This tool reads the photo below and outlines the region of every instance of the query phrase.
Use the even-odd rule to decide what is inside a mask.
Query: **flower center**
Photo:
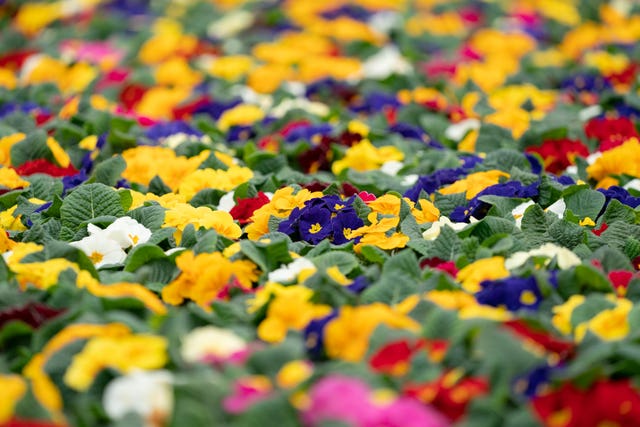
[[[322,227],[319,223],[316,223],[312,225],[311,226],[309,229],[309,233],[314,234],[315,234],[321,231]]]
[[[134,246],[135,245],[137,244],[139,240],[139,236],[135,235],[133,235],[129,234],[128,236],[132,241]]]
[[[96,264],[102,261],[104,257],[104,255],[96,251],[93,251],[89,257],[92,262],[92,263]]]

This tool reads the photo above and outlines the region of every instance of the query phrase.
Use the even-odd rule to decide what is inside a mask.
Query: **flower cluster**
[[[569,427],[640,426],[640,5],[630,0],[464,0],[198,1],[69,0],[0,2],[0,361],[0,426],[258,426],[534,426]]]

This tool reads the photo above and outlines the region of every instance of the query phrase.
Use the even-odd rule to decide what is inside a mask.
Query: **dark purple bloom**
[[[521,309],[534,310],[539,306],[542,296],[537,283],[534,277],[531,276],[527,278],[513,277],[490,281],[484,281],[479,285],[483,288],[475,294],[476,300],[481,304],[497,307],[504,306],[509,310],[516,311]]]
[[[601,188],[597,190],[603,194],[606,198],[605,207],[604,205],[603,210],[613,198],[624,204],[633,208],[635,208],[640,205],[640,197],[635,197],[630,194],[627,190],[621,187],[617,186],[612,186],[606,189]]]
[[[565,186],[574,185],[575,181],[571,177],[567,176],[557,176],[550,174],[552,175],[548,175],[557,182]]]
[[[483,196],[492,195],[510,198],[535,198],[539,193],[539,182],[537,181],[526,186],[518,181],[508,181],[510,182],[501,183],[488,187],[477,194],[474,198],[470,200],[467,206],[460,206],[454,209],[451,215],[451,219],[456,222],[467,222],[471,216],[477,219],[483,218],[491,206],[480,199]]]
[[[538,158],[530,153],[525,153],[525,156],[529,163],[531,168],[531,172],[537,175],[538,175],[542,172],[543,168],[543,166],[540,162]]]
[[[355,5],[351,5],[347,4],[321,13],[321,16],[325,19],[329,20],[333,20],[337,19],[341,17],[346,17],[351,18],[355,20],[361,21],[365,21],[371,16],[371,12],[361,7]]]
[[[331,213],[328,209],[322,208],[313,208],[309,209],[304,209],[304,212],[300,215],[299,224],[299,233],[302,239],[310,243],[315,244],[328,237],[332,234],[333,229],[331,223]]]
[[[369,286],[369,282],[365,276],[358,276],[351,284],[347,285],[347,289],[354,293],[359,293],[361,292]]]
[[[396,96],[391,94],[380,92],[373,92],[368,94],[363,98],[356,99],[351,105],[351,110],[358,113],[366,113],[370,114],[374,113],[381,112],[386,108],[397,108],[402,105],[398,100]]]
[[[554,372],[562,368],[559,366],[552,367],[546,364],[537,367],[533,369],[525,375],[518,378],[514,381],[515,392],[523,395],[528,398],[533,398],[539,394],[543,386],[549,383]]]
[[[193,135],[199,137],[203,135],[203,133],[189,125],[186,121],[178,120],[176,121],[164,122],[158,123],[148,128],[145,135],[148,138],[156,142],[161,139],[176,134],[182,134]]]
[[[301,139],[304,140],[311,140],[314,136],[319,135],[326,135],[330,134],[333,130],[332,126],[328,124],[311,124],[307,126],[298,126],[288,132],[285,138],[285,142],[291,143]]]
[[[349,240],[346,236],[349,232],[361,227],[364,225],[363,220],[359,218],[353,208],[349,207],[350,208],[344,208],[336,214],[332,220],[333,238],[333,244],[343,244],[348,242]]]
[[[321,360],[324,356],[324,331],[325,327],[330,321],[338,316],[338,310],[334,310],[332,313],[322,318],[315,319],[308,323],[304,330],[304,340],[307,353],[311,360]]]
[[[212,101],[201,106],[200,106],[194,110],[193,114],[204,114],[208,115],[214,119],[219,119],[224,112],[242,103],[242,99],[236,98],[229,101]]]
[[[563,89],[573,93],[590,92],[599,93],[606,89],[610,89],[611,85],[603,76],[590,74],[578,74],[568,78],[563,81],[560,86]]]
[[[421,191],[425,191],[428,195],[445,185],[451,184],[457,181],[462,176],[467,174],[467,170],[460,168],[451,168],[449,169],[440,169],[430,175],[420,177],[414,186],[405,192],[404,196],[407,197],[413,201],[417,201],[420,195]]]

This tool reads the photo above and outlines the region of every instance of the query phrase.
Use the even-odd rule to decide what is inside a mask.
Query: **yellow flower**
[[[190,88],[185,86],[165,87],[158,86],[152,88],[145,92],[142,98],[135,107],[136,114],[155,119],[173,119],[173,109],[180,103],[188,98],[191,92]]]
[[[209,168],[196,170],[185,177],[180,184],[178,193],[185,196],[186,200],[190,200],[194,196],[200,191],[204,189],[215,189],[227,192],[232,190],[244,183],[249,181],[253,177],[253,173],[251,169],[234,165],[227,170],[216,170]]]
[[[169,86],[180,86],[193,87],[202,81],[202,74],[192,69],[184,58],[178,57],[172,57],[161,64],[155,71],[155,77],[157,84]]]
[[[535,2],[536,10],[542,15],[566,25],[574,27],[580,23],[581,18],[578,6],[575,1],[563,1],[559,2],[555,0],[538,0]]]
[[[605,152],[594,163],[587,167],[587,173],[589,177],[599,181],[598,187],[605,187],[604,183],[608,175],[619,175],[626,174],[635,177],[640,177],[640,141],[633,136],[621,145]]]
[[[511,130],[513,137],[517,139],[525,133],[528,129],[532,115],[527,111],[521,108],[511,108],[509,109],[504,109],[496,111],[486,116],[483,120],[487,123],[493,124]]]
[[[182,156],[177,156],[172,149],[163,147],[145,146],[138,147],[126,150],[122,154],[123,158],[128,165],[122,175],[127,180],[141,184],[148,185],[155,176],[159,176],[165,184],[173,190],[177,190],[182,179],[187,175],[197,170],[200,164],[209,156],[210,152],[205,150],[196,156],[189,158]],[[153,158],[153,163],[148,160]]]
[[[270,288],[271,294],[273,298],[268,307],[266,317],[260,324],[257,329],[257,334],[259,338],[267,342],[273,343],[283,341],[289,329],[301,330],[313,319],[319,317],[323,317],[331,312],[331,307],[326,305],[317,305],[310,302],[313,292],[312,290],[300,285],[286,286],[279,285]]]
[[[213,229],[221,235],[230,239],[238,239],[242,234],[242,229],[234,222],[233,218],[228,212],[220,211],[215,211],[207,207],[203,206],[197,208],[187,204],[181,204],[173,207],[166,211],[163,227],[176,227],[177,231],[174,235],[177,241],[181,238],[183,229],[189,224],[193,224],[196,229],[203,227],[206,229]]]
[[[314,56],[303,59],[300,63],[299,68],[299,79],[306,84],[324,78],[333,78],[337,80],[344,80],[349,78],[358,77],[362,72],[362,65],[360,61],[354,58],[327,56]]]
[[[11,147],[22,140],[27,136],[23,133],[16,133],[0,138],[0,166],[11,166],[11,159],[10,155]]]
[[[509,178],[509,174],[498,170],[491,170],[491,171],[471,173],[465,178],[459,180],[452,184],[437,190],[442,194],[449,195],[447,194],[465,193],[468,200],[472,199],[474,197],[479,193],[486,188],[499,183],[501,177]]]
[[[248,104],[242,104],[225,111],[220,117],[218,121],[218,125],[221,130],[226,131],[232,126],[241,125],[250,125],[264,118],[266,113],[261,108],[256,105]]]
[[[31,185],[28,181],[22,179],[14,169],[7,167],[2,166],[0,169],[0,186],[10,189],[22,188]]]
[[[517,59],[534,50],[536,46],[536,42],[534,38],[523,32],[506,33],[492,28],[485,28],[474,33],[469,43],[472,49],[482,55],[487,56],[499,56],[497,55],[512,57]]]
[[[46,261],[27,263],[13,263],[10,268],[16,275],[16,277],[22,289],[25,289],[28,285],[32,285],[40,289],[47,289],[57,283],[59,274],[67,269],[71,269],[77,272],[79,271],[78,265],[63,258],[57,258]]]
[[[485,280],[494,280],[504,278],[510,276],[509,272],[505,267],[505,261],[504,257],[498,256],[494,256],[494,257],[482,259],[476,261],[466,266],[459,271],[456,278],[460,281],[463,287],[467,292],[474,293],[480,291],[480,283]]]
[[[76,341],[83,340],[98,336],[109,337],[116,339],[132,334],[128,326],[122,323],[115,322],[106,324],[96,324],[80,323],[72,324],[67,326],[50,339],[42,350],[41,354],[47,359],[60,350],[70,344]]]
[[[64,376],[65,384],[77,391],[85,391],[90,387],[98,373],[106,368],[115,369],[123,373],[127,373],[135,369],[158,369],[164,366],[168,360],[167,353],[168,342],[164,337],[140,334],[116,338],[110,337],[94,337],[87,343],[82,351],[74,357]]]
[[[216,58],[208,68],[208,72],[213,76],[227,80],[232,81],[240,78],[247,74],[253,65],[252,57],[240,55],[236,55],[234,56],[228,56]]]
[[[46,143],[47,146],[51,151],[56,161],[61,167],[66,168],[71,164],[69,155],[66,152],[60,145],[53,137],[48,137]]]
[[[420,206],[420,210],[412,209],[412,214],[416,219],[417,224],[423,224],[437,221],[440,216],[440,212],[438,208],[431,202],[424,199],[418,200],[418,205]]]
[[[46,409],[50,412],[55,422],[64,423],[64,416],[62,412],[63,404],[61,394],[55,384],[47,374],[45,370],[45,365],[47,360],[43,354],[35,354],[23,369],[23,376],[30,381],[32,390],[37,401]]]
[[[0,212],[0,228],[3,228],[4,230],[19,231],[24,231],[27,229],[22,223],[20,219],[22,215],[19,215],[16,217],[13,215],[17,208],[17,204],[7,210]]]
[[[458,311],[458,315],[460,319],[481,318],[499,321],[504,321],[511,318],[510,314],[504,307],[493,307],[479,304],[472,295],[462,291],[448,290],[432,290],[425,295],[426,299],[445,309]]]
[[[452,12],[446,12],[440,14],[422,13],[412,17],[407,21],[406,26],[407,32],[413,36],[417,36],[425,32],[436,35],[443,36],[461,36],[467,33],[468,29],[464,22],[458,13]]]
[[[275,64],[265,64],[265,65],[257,67],[251,70],[247,78],[247,84],[250,88],[259,93],[271,93],[278,89],[283,82],[294,78],[295,74],[294,70],[287,65]],[[242,121],[242,118],[237,119]]]
[[[560,305],[553,307],[552,312],[553,310],[554,315],[552,318],[552,323],[557,330],[566,335],[570,334],[572,329],[571,319],[574,309],[581,305],[586,298],[582,295],[575,294],[571,296],[566,302]]]
[[[588,22],[570,30],[564,35],[564,39],[560,45],[560,51],[566,56],[572,59],[577,59],[583,51],[587,50],[599,44],[603,41],[603,32],[600,26],[593,22]]]
[[[584,55],[583,60],[586,65],[596,68],[605,76],[622,72],[629,66],[630,62],[629,58],[625,55],[620,53],[614,54],[600,50],[596,51],[588,52]]]
[[[583,339],[587,329],[603,340],[608,341],[620,340],[626,337],[630,331],[630,327],[628,319],[629,313],[633,307],[633,303],[629,300],[623,298],[615,299],[616,307],[602,311],[589,320],[578,325],[575,330],[575,339],[579,342]]]
[[[15,17],[14,22],[18,29],[23,33],[27,35],[35,35],[42,29],[63,16],[62,2],[46,3],[40,3],[30,2],[22,4]]]
[[[354,362],[362,360],[368,350],[370,336],[378,326],[383,325],[393,328],[416,332],[420,330],[420,324],[399,310],[382,303],[374,303],[370,305],[353,307],[349,306],[343,306],[338,317],[330,321],[325,328],[325,347],[329,357]]]
[[[145,64],[151,64],[160,62],[176,54],[183,54],[187,55],[193,52],[197,46],[198,40],[195,36],[183,34],[180,24],[165,18],[157,19],[153,29],[155,35],[147,40],[141,48],[138,54],[138,58]]]
[[[303,360],[294,360],[284,364],[277,374],[276,379],[277,383],[281,388],[290,389],[295,387],[310,377],[313,372],[313,366],[309,361]]]
[[[496,90],[491,93],[488,98],[488,102],[491,107],[497,110],[506,110],[515,108],[519,108],[527,101],[531,103],[535,111],[547,112],[552,109],[555,103],[557,95],[555,91],[547,90],[541,90],[530,84],[524,84],[520,85],[511,85]]]
[[[386,162],[391,160],[400,161],[404,160],[404,153],[393,146],[385,146],[378,148],[372,145],[369,140],[363,139],[362,141],[354,145],[348,149],[343,159],[334,162],[332,166],[332,170],[335,174],[339,174],[343,169],[350,168],[359,171],[366,171],[378,169]]]
[[[31,242],[13,242],[7,238],[9,241],[3,244],[3,248],[9,248],[2,251],[5,252],[10,249],[11,253],[7,255],[6,263],[11,267],[14,263],[18,263],[26,256],[32,253],[41,251],[44,247],[41,245]]]
[[[23,378],[18,375],[12,374],[4,375],[0,373],[0,424],[6,423],[11,419],[14,413],[14,409],[17,404],[22,398],[26,392],[27,386]]]
[[[186,198],[182,195],[173,193],[169,193],[159,196],[152,193],[148,193],[144,194],[133,190],[129,190],[133,200],[130,210],[143,206],[147,202],[157,202],[161,206],[165,208],[172,208],[187,203]]]
[[[106,285],[93,278],[88,272],[83,270],[78,273],[77,284],[78,288],[85,288],[93,295],[102,298],[133,298],[142,302],[148,309],[156,314],[163,315],[167,313],[167,309],[155,293],[140,284],[123,282]]]
[[[230,261],[219,252],[194,255],[192,251],[185,251],[176,258],[176,263],[181,272],[177,278],[163,288],[162,293],[162,298],[166,303],[174,305],[180,304],[187,298],[192,300],[203,308],[207,310],[209,305],[234,278],[244,289],[251,289],[253,283],[257,281],[259,274],[254,264],[247,260]]]
[[[0,67],[0,86],[7,89],[12,90],[17,86],[18,80],[14,72],[8,68]]]

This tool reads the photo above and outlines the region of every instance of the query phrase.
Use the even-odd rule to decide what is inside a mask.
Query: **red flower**
[[[18,50],[10,52],[0,56],[0,68],[7,68],[14,71],[21,69],[24,63],[28,58],[30,56],[39,53],[35,50],[26,49],[22,50]]]
[[[546,351],[557,354],[562,359],[564,359],[572,356],[575,347],[572,342],[556,338],[549,333],[543,330],[537,330],[527,324],[521,320],[511,320],[503,323],[503,326],[520,337],[525,339],[531,344],[541,347]]]
[[[48,320],[57,316],[64,312],[65,310],[54,309],[42,303],[37,303],[31,302],[19,308],[10,308],[0,311],[0,329],[9,322],[19,320],[33,328],[37,328],[43,324]]]
[[[461,372],[457,370],[453,370],[443,374],[440,378],[433,382],[421,384],[410,384],[405,387],[404,392],[409,396],[416,398],[421,401],[432,406],[449,418],[452,421],[456,421],[463,417],[465,413],[467,405],[474,399],[487,393],[489,389],[487,381],[483,378],[475,377],[460,378]]]
[[[358,193],[358,197],[364,201],[365,203],[373,201],[377,199],[375,195],[371,193],[369,193],[365,191],[362,191]]]
[[[629,284],[631,280],[634,276],[634,272],[623,270],[616,270],[608,273],[608,277],[612,285],[617,292],[618,296],[622,297],[626,295],[627,289]]]
[[[128,110],[133,109],[137,103],[141,100],[144,94],[148,89],[147,87],[141,85],[135,84],[130,84],[125,86],[119,96],[119,99],[122,105]]]
[[[410,360],[417,351],[424,347],[426,340],[418,340],[413,343],[407,340],[399,340],[387,344],[382,347],[374,354],[370,360],[370,366],[374,371],[383,373],[394,376],[402,376],[408,372],[410,365]]]
[[[632,84],[635,80],[638,69],[639,68],[637,64],[631,64],[623,70],[619,72],[610,74],[606,76],[607,80],[614,85],[618,84],[627,85]]]
[[[544,159],[545,170],[552,173],[559,173],[563,171],[569,166],[574,164],[574,159],[576,155],[583,157],[589,156],[589,150],[583,143],[578,140],[572,140],[564,138],[557,140],[546,140],[539,146],[535,146],[527,147],[525,151],[539,154]]]
[[[583,390],[570,383],[565,383],[557,389],[537,397],[532,402],[532,408],[536,416],[546,425],[551,425],[559,427],[581,427],[605,425],[631,426],[636,424],[640,417],[640,397],[635,389],[631,385],[629,380],[612,381],[600,380],[591,385],[588,389]]]
[[[262,192],[258,192],[257,196],[252,198],[239,199],[234,207],[230,211],[230,213],[234,219],[239,221],[240,224],[246,224],[250,222],[250,219],[254,212],[254,211],[258,209],[269,202],[269,198],[266,194]]]
[[[71,164],[65,168],[55,165],[44,159],[35,159],[37,160],[28,161],[21,165],[15,168],[17,173],[22,176],[29,176],[38,173],[46,174],[53,177],[62,177],[76,175],[79,171]]]
[[[210,99],[206,96],[203,96],[185,105],[180,106],[173,109],[173,114],[176,120],[182,119],[186,119],[190,118],[194,111],[201,107],[210,103]]]
[[[627,140],[632,137],[640,138],[633,122],[625,117],[620,118],[595,118],[589,121],[585,126],[585,132],[587,137],[597,139],[600,143],[599,151],[606,151],[620,145]]]
[[[1,425],[4,427],[63,427],[66,425],[43,420],[36,420],[16,419],[12,419]]]
[[[436,257],[437,258],[431,258],[425,259],[420,262],[420,268],[430,267],[444,272],[454,278],[457,276],[458,270],[455,265],[454,261],[446,261]]]
[[[591,232],[596,235],[599,236],[608,228],[608,226],[604,221],[598,229],[592,229]]]

